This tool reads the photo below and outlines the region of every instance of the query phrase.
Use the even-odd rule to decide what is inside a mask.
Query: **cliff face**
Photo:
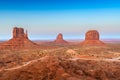
[[[25,34],[24,32],[24,29],[23,28],[19,28],[15,27],[13,29],[13,38],[23,38],[21,39],[25,38],[28,39],[28,35],[27,30]]]
[[[90,31],[86,32],[85,37],[85,39],[82,43],[82,45],[106,45],[101,41],[99,39],[99,32],[95,30],[88,30]]]
[[[0,45],[0,49],[18,49],[16,48],[20,49],[25,48],[29,48],[34,46],[37,45],[28,39],[28,35],[27,30],[25,34],[24,32],[24,29],[23,28],[19,28],[15,27],[13,29],[13,37],[9,40],[5,42]]]
[[[63,35],[60,33],[59,33],[55,41],[53,41],[57,44],[68,44],[68,42],[63,39]]]
[[[87,32],[86,32],[85,36],[85,40],[99,40],[99,32],[95,30],[91,30]]]

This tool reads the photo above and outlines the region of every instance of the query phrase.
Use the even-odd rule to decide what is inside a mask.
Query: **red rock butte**
[[[37,46],[38,45],[34,43],[28,39],[28,34],[26,29],[26,33],[24,33],[24,29],[23,28],[19,28],[15,27],[13,29],[13,35],[12,39],[8,40],[8,41],[1,43],[0,48],[1,49],[16,49],[29,48]]]
[[[63,35],[60,33],[59,33],[55,41],[53,41],[57,44],[68,44],[68,42],[63,39]]]
[[[105,45],[102,41],[99,40],[100,36],[98,31],[96,30],[88,30],[90,31],[86,32],[85,36],[85,40],[80,44],[85,45],[99,46],[98,45],[100,46]]]

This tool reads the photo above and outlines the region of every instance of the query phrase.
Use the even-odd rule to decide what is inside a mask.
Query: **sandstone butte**
[[[85,35],[85,40],[80,44],[84,46],[84,45],[87,46],[85,45],[96,46],[104,46],[106,44],[99,40],[100,38],[99,32],[96,30],[91,30],[87,31]]]
[[[0,48],[1,49],[20,49],[29,48],[35,47],[39,46],[35,43],[29,40],[27,31],[26,29],[26,33],[25,33],[23,28],[14,27],[13,30],[13,37],[9,40],[5,42],[1,43]]]
[[[60,32],[57,36],[56,41],[55,39],[54,43],[59,44],[68,44],[68,42],[63,39],[63,36]]]

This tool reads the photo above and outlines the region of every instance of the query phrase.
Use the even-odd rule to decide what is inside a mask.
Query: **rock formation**
[[[23,48],[27,48],[35,46],[36,44],[31,41],[28,39],[28,35],[27,30],[25,34],[24,32],[24,29],[23,28],[19,28],[15,27],[13,29],[13,35],[12,39],[9,40],[5,42],[0,45],[0,49],[12,49],[21,48],[19,49]]]
[[[95,30],[88,30],[90,31],[86,32],[85,37],[85,41],[84,41],[80,44],[85,45],[103,45],[105,44],[101,41],[99,39],[100,35],[99,37],[99,32]]]
[[[67,44],[68,42],[63,39],[63,35],[60,33],[59,33],[55,41],[53,41],[57,44]]]
[[[14,27],[13,32],[13,38],[24,38],[28,39],[28,34],[26,30],[26,33],[24,33],[24,29],[22,28],[20,28]]]

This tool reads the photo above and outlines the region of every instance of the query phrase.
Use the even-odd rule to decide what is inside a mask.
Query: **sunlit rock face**
[[[95,30],[91,30],[87,32],[86,32],[85,36],[85,40],[99,40],[99,32]]]
[[[59,33],[57,37],[57,40],[63,40],[63,37],[62,33]]]
[[[17,49],[28,48],[34,46],[35,45],[37,45],[28,39],[28,34],[26,30],[26,33],[25,33],[23,28],[14,27],[12,33],[13,33],[13,37],[9,40],[3,43],[1,43],[0,48],[1,49]]]
[[[57,44],[68,44],[68,42],[63,39],[63,37],[62,33],[59,33],[57,36],[56,40],[54,42]]]
[[[87,31],[85,35],[85,40],[80,44],[85,45],[95,45],[93,46],[102,45],[100,46],[105,45],[102,41],[99,40],[100,38],[99,32],[96,30],[90,30],[88,31]]]
[[[24,29],[23,28],[19,28],[15,27],[13,29],[13,38],[28,38],[27,31],[25,32],[27,33],[24,33]]]

